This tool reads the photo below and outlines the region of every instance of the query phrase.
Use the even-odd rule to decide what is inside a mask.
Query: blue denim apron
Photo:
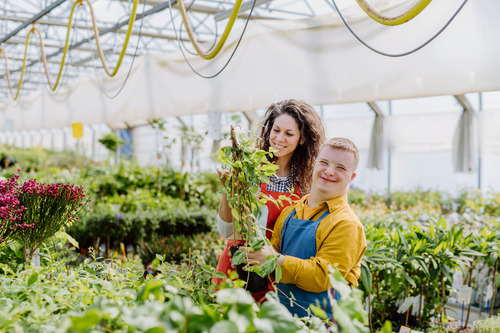
[[[321,220],[330,213],[328,209],[317,221],[299,219],[295,218],[296,213],[295,208],[285,221],[281,233],[281,254],[288,255],[302,259],[309,259],[317,254],[316,240],[316,232]],[[294,284],[278,283],[277,288],[282,291],[285,295],[290,296],[290,291],[295,298],[294,302],[298,303],[301,307],[294,305],[292,307],[288,298],[278,291],[278,295],[281,303],[287,307],[292,314],[296,314],[300,317],[308,316],[307,312],[303,308],[308,309],[311,304],[316,305],[317,300],[322,308],[326,311],[328,317],[332,318],[332,311],[330,303],[328,299],[327,291],[317,293],[305,291]],[[339,301],[340,295],[335,292],[335,298]]]

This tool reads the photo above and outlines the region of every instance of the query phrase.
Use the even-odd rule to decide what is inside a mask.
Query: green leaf
[[[439,253],[443,246],[444,246],[445,242],[441,242],[434,250],[433,254],[436,255],[438,253]]]
[[[63,231],[61,231],[57,233],[57,237],[58,236],[64,239],[72,245],[78,249],[79,249],[79,245],[78,241],[77,241],[71,236],[65,232]]]
[[[152,294],[158,297],[165,283],[165,281],[157,279],[156,280],[152,280],[147,282],[139,292],[137,296],[138,300],[144,300],[148,299],[149,295]]]
[[[164,328],[160,327],[155,327],[148,329],[144,332],[147,333],[164,333],[166,332]]]
[[[264,239],[260,238],[254,238],[249,242],[250,251],[258,251],[262,248],[265,243]]]
[[[228,320],[224,320],[224,321],[217,322],[210,330],[209,332],[212,333],[238,333],[238,328],[235,323],[232,322]]]
[[[370,270],[366,264],[364,263],[362,263],[361,268],[361,280],[364,287],[367,292],[367,293],[371,293],[372,287],[372,276]]]
[[[223,279],[227,278],[227,275],[225,273],[221,272],[216,272],[214,275],[215,278],[219,278]]]
[[[396,229],[399,236],[399,238],[403,244],[405,248],[408,248],[409,247],[406,239],[400,227],[397,227]]]
[[[255,317],[253,323],[258,332],[267,333],[281,333],[296,332],[300,330],[300,328],[286,307],[274,300],[269,300],[262,305],[256,319]]]
[[[262,277],[264,277],[272,273],[277,265],[276,263],[277,259],[275,256],[271,255],[269,255],[266,259],[266,260],[260,267],[260,271],[258,274]]]
[[[83,316],[79,316],[71,317],[72,327],[71,326],[72,329],[77,331],[78,332],[86,332],[94,328],[100,321],[100,315],[98,309],[93,309],[95,310],[88,310]],[[72,330],[67,330],[70,331]]]
[[[245,253],[241,251],[238,250],[232,257],[231,262],[233,266],[235,266],[241,264],[242,264],[246,257]]]
[[[388,320],[387,319],[382,327],[382,329],[381,333],[390,333],[394,332],[392,330],[392,325],[391,321]]]
[[[31,274],[28,280],[28,287],[29,287],[35,283],[38,279],[38,274],[39,273],[35,272]]]
[[[416,288],[416,284],[414,280],[404,271],[401,271],[401,273],[408,283],[409,282],[412,286],[414,288]]]
[[[279,283],[282,277],[282,269],[280,265],[276,265],[275,274],[275,279],[276,283]]]

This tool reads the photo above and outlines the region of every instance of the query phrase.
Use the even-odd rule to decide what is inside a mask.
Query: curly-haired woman
[[[277,200],[280,196],[288,196],[295,202],[310,191],[314,162],[319,150],[325,139],[324,128],[320,118],[314,109],[305,102],[291,99],[272,104],[266,109],[264,120],[260,128],[258,148],[268,151],[271,146],[275,151],[270,159],[278,168],[275,175],[270,178],[270,183],[260,183],[260,192]],[[266,231],[266,237],[270,239],[275,222],[283,208],[287,207],[291,202],[284,200],[279,207],[274,203],[269,201],[262,207],[259,222]],[[225,194],[222,198],[219,210],[218,229],[223,238],[228,238],[232,236],[233,230],[232,223],[233,219]],[[219,260],[217,271],[227,274],[229,270],[234,270],[230,260],[229,249],[235,242],[230,239]],[[267,291],[273,290],[270,282],[267,290],[252,294],[255,300],[261,301]],[[217,169],[222,184],[227,171],[222,171]],[[214,283],[219,285],[224,279],[214,278]]]

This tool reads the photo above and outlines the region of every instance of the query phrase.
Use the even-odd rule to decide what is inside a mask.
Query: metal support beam
[[[244,111],[242,112],[245,117],[249,123],[249,127],[252,127],[252,125],[256,124],[260,119],[255,111]]]
[[[181,119],[182,118],[178,116],[174,117],[178,120],[181,125],[182,126],[187,128],[188,127],[185,122]]]
[[[384,117],[382,112],[378,106],[375,102],[366,102],[375,113],[375,117],[372,129],[367,167],[371,169],[377,169],[381,170],[383,163],[382,159],[383,155],[383,151],[385,146],[384,139]]]
[[[465,95],[461,94],[463,95],[454,95],[454,96],[461,106],[463,107],[464,111],[474,111],[473,108]]]
[[[36,21],[36,25],[43,25],[61,27],[67,27],[69,23],[68,21],[49,19],[43,19]],[[159,39],[176,40],[175,34],[170,35],[166,35],[158,33],[145,32],[141,32],[140,35],[142,37],[147,37]],[[0,20],[17,21],[24,21],[26,19],[11,15],[0,15]],[[89,30],[93,31],[94,27],[76,22],[72,24],[72,27],[84,30]],[[126,34],[128,30],[124,29],[120,29],[115,31],[115,33]],[[22,40],[18,38],[14,44],[25,44],[25,39]],[[103,31],[108,28],[102,27],[97,27],[98,31]],[[139,34],[138,32],[132,31],[131,35],[138,36]],[[189,38],[183,38],[182,41],[189,41]],[[64,46],[58,46],[58,48],[62,48]],[[43,43],[47,45],[47,42]],[[6,43],[10,43],[10,41]]]
[[[0,44],[4,42],[34,22],[47,14],[55,8],[56,8],[65,2],[67,0],[58,0],[35,15],[34,16],[23,23],[17,28],[12,31],[0,39]]]
[[[370,107],[372,110],[373,111],[375,112],[376,116],[383,116],[383,114],[379,107],[378,106],[375,102],[367,102],[367,103]]]

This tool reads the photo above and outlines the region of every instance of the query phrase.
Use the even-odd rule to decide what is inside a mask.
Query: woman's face
[[[275,119],[273,126],[270,133],[269,139],[271,147],[277,150],[273,155],[279,158],[284,157],[291,156],[295,150],[301,140],[300,135],[300,131],[297,123],[294,118],[287,114],[282,114]]]

